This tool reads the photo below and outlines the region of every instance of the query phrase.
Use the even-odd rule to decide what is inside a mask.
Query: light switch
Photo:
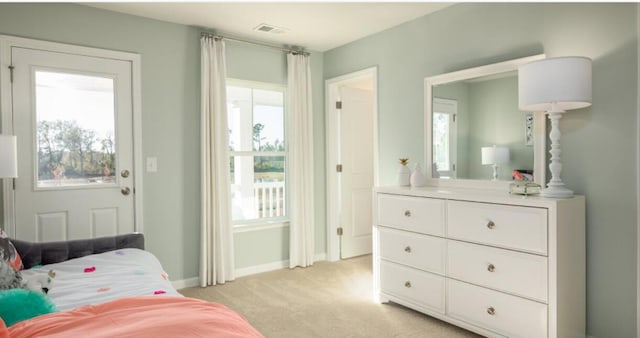
[[[157,158],[155,157],[147,157],[146,162],[146,171],[149,172],[157,172]]]

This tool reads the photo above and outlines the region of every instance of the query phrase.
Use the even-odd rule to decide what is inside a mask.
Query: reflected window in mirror
[[[438,98],[434,98],[433,107],[433,145],[434,157],[433,170],[434,176],[441,178],[456,178],[457,148],[457,125],[456,121],[458,101]]]

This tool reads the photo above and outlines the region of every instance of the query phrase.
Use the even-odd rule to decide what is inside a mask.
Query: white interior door
[[[342,172],[340,176],[340,224],[343,230],[341,238],[341,259],[372,253],[372,191],[374,183],[374,123],[373,118],[374,100],[373,91],[347,87],[340,87],[340,94],[342,105],[340,113],[340,159],[342,166]]]
[[[33,241],[63,240],[104,236],[134,231],[134,193],[132,109],[132,63],[127,61],[25,48],[11,47],[11,60],[13,71],[12,94],[14,131],[18,140],[18,177],[15,182],[15,238]]]

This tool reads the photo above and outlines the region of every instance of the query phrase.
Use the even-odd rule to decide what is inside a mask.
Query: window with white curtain
[[[233,223],[237,226],[284,222],[288,220],[287,211],[286,165],[287,161],[285,110],[285,87],[269,84],[227,80],[227,103],[229,136],[232,216]]]

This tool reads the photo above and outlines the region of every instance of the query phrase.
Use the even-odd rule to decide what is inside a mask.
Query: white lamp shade
[[[482,165],[491,165],[495,164],[506,163],[510,161],[509,151],[508,147],[502,146],[494,146],[490,147],[482,147],[481,150]]]
[[[17,169],[17,145],[16,136],[10,135],[0,135],[0,178],[17,177],[18,172]]]
[[[582,108],[590,106],[592,101],[592,60],[585,57],[558,57],[539,60],[521,66],[518,73],[519,91],[519,109],[526,111],[550,111],[555,104],[555,108],[563,111]]]

